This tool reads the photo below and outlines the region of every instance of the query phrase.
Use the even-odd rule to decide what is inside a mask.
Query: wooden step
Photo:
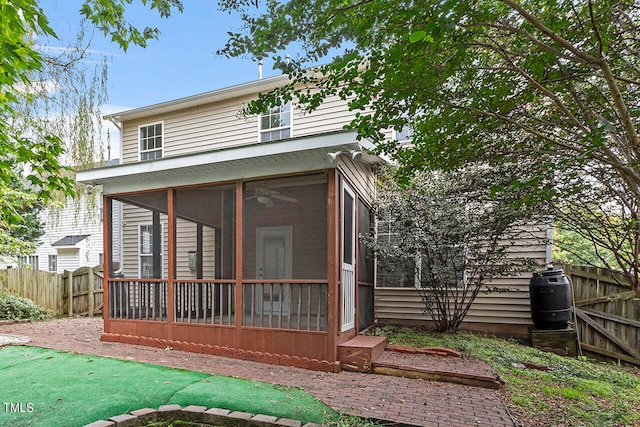
[[[341,363],[342,369],[350,371],[363,372],[371,372],[372,367],[372,363],[385,349],[387,342],[387,337],[359,335],[350,340],[338,345],[338,359]]]

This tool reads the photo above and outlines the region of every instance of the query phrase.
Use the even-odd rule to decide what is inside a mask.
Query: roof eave
[[[288,75],[278,75],[271,77],[257,80],[194,95],[143,107],[126,110],[120,112],[104,115],[103,119],[122,123],[124,121],[137,119],[176,111],[187,108],[195,107],[211,103],[249,95],[254,95],[258,93],[272,90],[284,84],[282,83],[289,80]]]
[[[329,169],[337,167],[337,162],[332,161],[328,153],[352,150],[360,150],[365,152],[359,160],[369,164],[384,163],[383,159],[366,153],[370,143],[357,140],[357,133],[353,131],[343,131],[305,137],[198,153],[149,161],[123,164],[116,166],[99,168],[77,172],[77,181],[87,184],[104,186],[105,193],[157,188],[241,179],[248,179],[272,174],[301,172],[305,170]]]

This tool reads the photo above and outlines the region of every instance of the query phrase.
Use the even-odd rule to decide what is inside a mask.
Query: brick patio
[[[133,345],[98,341],[102,328],[102,320],[98,318],[74,318],[44,322],[0,325],[0,334],[19,334],[31,337],[30,345],[87,354],[131,360],[221,375],[230,376],[302,388],[329,406],[343,413],[389,421],[402,425],[440,427],[483,426],[497,427],[516,426],[499,397],[499,391],[485,388],[416,379],[350,372],[327,373],[201,354]]]

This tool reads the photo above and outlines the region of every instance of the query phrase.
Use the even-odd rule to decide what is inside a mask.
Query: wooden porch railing
[[[167,291],[167,281],[160,279],[109,279],[108,284],[108,314],[110,318],[117,319],[151,320],[162,321],[167,321],[167,308],[168,304]]]
[[[176,281],[174,285],[175,321],[180,322],[227,325],[234,325],[235,303],[235,282],[220,280],[191,280],[187,281]]]
[[[328,331],[328,282],[323,280],[286,280],[270,281],[251,280],[243,282],[243,326],[310,331]],[[175,281],[173,294],[175,322],[235,326],[235,311],[236,294],[235,281],[225,280],[190,280],[186,281]],[[168,321],[168,281],[159,279],[109,279],[108,284],[108,317],[116,319]]]
[[[312,331],[327,331],[328,281],[306,280],[279,280],[275,281],[247,280],[243,282],[243,325],[247,326]]]

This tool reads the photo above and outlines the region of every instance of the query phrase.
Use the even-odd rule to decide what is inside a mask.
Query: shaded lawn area
[[[74,354],[34,347],[10,346],[0,349],[0,426],[82,426],[92,422],[146,407],[155,408],[165,404],[196,405],[282,417],[308,422],[323,423],[339,418],[335,412],[312,396],[297,388],[290,388],[259,382],[190,371],[100,357]],[[12,412],[8,404],[12,404],[15,411],[21,403],[23,412]]]

